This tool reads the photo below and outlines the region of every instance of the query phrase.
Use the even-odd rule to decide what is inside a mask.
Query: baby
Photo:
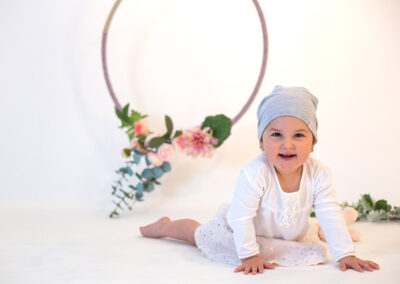
[[[242,169],[237,182],[232,203],[220,207],[215,218],[203,225],[192,219],[184,219],[172,221],[166,216],[156,222],[139,229],[144,237],[161,238],[168,237],[185,241],[198,247],[204,255],[213,260],[236,265],[235,273],[242,271],[246,274],[263,273],[264,269],[274,269],[273,264],[287,266],[316,265],[327,261],[326,250],[320,239],[327,240],[331,255],[343,271],[349,268],[359,271],[379,269],[379,265],[372,261],[359,259],[355,256],[353,240],[360,238],[355,231],[351,237],[346,224],[356,219],[354,212],[348,211],[343,212],[337,202],[331,182],[331,173],[325,165],[309,156],[317,141],[317,125],[316,110],[319,101],[305,88],[276,86],[270,95],[263,99],[257,110],[258,122],[258,138],[262,153],[250,162]],[[315,211],[319,224],[309,218],[312,208]]]

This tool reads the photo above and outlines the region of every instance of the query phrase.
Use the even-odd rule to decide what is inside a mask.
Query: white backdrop
[[[259,153],[256,135],[256,108],[260,100],[277,84],[288,86],[300,85],[306,87],[319,98],[319,140],[313,156],[321,160],[333,170],[339,200],[356,201],[361,193],[371,193],[374,198],[384,198],[394,205],[400,205],[399,169],[400,153],[399,149],[400,123],[398,116],[400,83],[400,0],[287,1],[260,0],[268,26],[270,48],[266,76],[259,94],[249,111],[233,128],[232,135],[211,159],[193,159],[176,154],[172,162],[173,171],[162,179],[163,185],[145,197],[146,202],[137,205],[137,210],[145,214],[155,207],[173,207],[185,214],[196,211],[212,215],[219,203],[230,201],[237,174],[243,165]],[[1,208],[82,209],[97,210],[107,215],[112,208],[110,186],[115,177],[114,170],[122,165],[121,150],[128,142],[123,132],[117,128],[119,124],[106,88],[101,68],[100,49],[103,26],[114,0],[61,1],[39,0],[35,1],[1,0],[0,5],[0,204]],[[201,123],[204,116],[220,113],[233,117],[245,103],[255,83],[261,62],[261,31],[255,8],[250,0],[167,0],[128,0],[122,2],[109,31],[108,56],[111,80],[122,103],[130,102],[135,108],[150,115],[151,128],[163,132],[163,114],[169,114],[178,128],[186,128]]]

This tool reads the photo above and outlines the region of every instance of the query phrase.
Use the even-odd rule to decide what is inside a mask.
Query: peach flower
[[[134,124],[134,134],[137,135],[147,135],[149,133],[147,120],[141,119],[143,120],[140,120]]]

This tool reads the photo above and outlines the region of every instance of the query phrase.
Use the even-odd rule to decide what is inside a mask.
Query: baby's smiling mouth
[[[295,157],[297,155],[293,154],[279,154],[279,157],[285,159],[290,159]]]

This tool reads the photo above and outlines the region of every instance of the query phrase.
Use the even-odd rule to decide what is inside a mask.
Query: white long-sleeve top
[[[354,255],[354,244],[351,239],[340,207],[336,200],[336,194],[331,181],[331,172],[327,167],[317,160],[310,158],[304,163],[299,190],[291,193],[284,192],[281,187],[273,165],[267,160],[264,151],[242,169],[237,182],[232,202],[227,215],[227,220],[234,233],[234,239],[237,252],[240,259],[249,257],[259,253],[259,247],[256,241],[256,236],[263,236],[269,238],[276,238],[295,241],[303,238],[307,232],[310,220],[310,213],[313,207],[317,218],[326,236],[332,257],[337,261],[346,256]]]

